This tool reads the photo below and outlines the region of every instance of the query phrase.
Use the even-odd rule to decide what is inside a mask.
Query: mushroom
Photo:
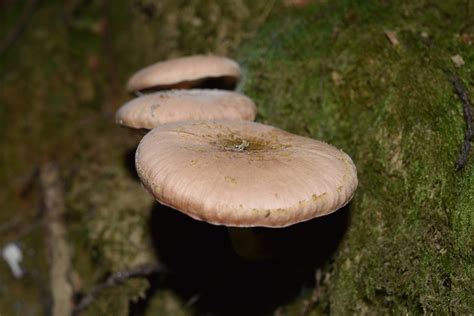
[[[234,120],[254,120],[256,115],[256,107],[252,100],[241,93],[231,91],[204,89],[193,89],[191,90],[175,90],[158,92],[141,96],[128,102],[117,111],[116,120],[118,124],[137,129],[151,129],[162,124],[185,121],[208,120],[217,120],[221,119]]]
[[[139,144],[136,154],[136,166],[138,174],[145,187],[159,202],[182,212],[195,219],[205,221],[212,224],[234,227],[268,227],[275,228],[284,227],[332,213],[345,205],[351,200],[358,183],[356,169],[350,157],[339,149],[320,141],[292,134],[270,126],[248,121],[202,121],[200,122],[177,123],[159,126],[146,135]],[[249,230],[231,230],[230,235],[246,236]]]
[[[195,56],[182,57],[153,64],[135,73],[129,80],[127,84],[127,89],[129,92],[154,90],[186,89],[195,88],[217,88],[230,90],[234,90],[240,78],[240,66],[234,61],[225,57],[209,55],[193,55]]]

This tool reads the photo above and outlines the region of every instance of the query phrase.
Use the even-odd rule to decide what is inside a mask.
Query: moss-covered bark
[[[35,315],[48,310],[47,257],[41,223],[41,196],[35,188],[35,170],[45,162],[59,161],[66,197],[66,221],[74,260],[71,278],[75,291],[84,292],[110,272],[157,259],[149,238],[155,229],[174,230],[160,223],[172,223],[165,213],[149,218],[153,202],[133,176],[133,151],[141,136],[116,127],[113,121],[114,110],[129,98],[123,87],[128,76],[138,68],[161,59],[184,54],[210,52],[235,55],[246,69],[242,90],[257,101],[260,120],[300,134],[325,140],[343,149],[353,157],[359,170],[360,186],[352,204],[352,220],[333,260],[325,260],[322,297],[311,313],[358,314],[423,314],[466,314],[473,311],[473,254],[474,166],[472,161],[460,172],[453,170],[465,129],[460,101],[453,92],[445,72],[456,73],[474,95],[473,6],[466,1],[407,1],[395,4],[378,1],[320,1],[301,10],[281,10],[279,1],[91,1],[72,0],[40,2],[22,35],[0,59],[0,97],[4,106],[0,106],[0,201],[1,243],[18,241],[24,250],[24,266],[29,272],[22,281],[14,280],[3,261],[0,265],[0,313],[11,315]],[[86,313],[126,315],[132,303],[147,294],[146,314],[190,315],[199,312],[199,303],[206,300],[186,276],[205,284],[214,270],[225,270],[243,277],[246,270],[265,276],[266,269],[214,262],[217,255],[204,262],[195,242],[186,248],[172,233],[167,245],[191,251],[185,262],[176,265],[184,275],[174,275],[180,288],[171,286],[168,279],[151,280],[155,287],[142,278],[105,292]],[[292,302],[275,299],[263,311],[299,315],[312,289],[307,288]],[[0,36],[11,30],[23,8],[21,1],[0,3]],[[291,284],[286,268],[276,267],[280,274],[268,274],[268,289]],[[189,222],[177,228],[200,232],[206,230]],[[460,54],[466,65],[455,68],[450,57]],[[394,31],[400,44],[392,45],[384,32]],[[226,278],[219,280],[227,291],[233,289]],[[236,49],[261,27],[258,36]],[[273,18],[262,25],[272,11]]]
[[[320,304],[334,315],[359,314],[468,314],[474,310],[473,284],[474,164],[472,160],[460,173],[454,170],[465,128],[461,103],[447,78],[446,72],[458,74],[473,95],[474,51],[472,43],[474,8],[464,1],[407,1],[394,3],[369,1],[337,1],[337,3],[320,3],[308,10],[279,18],[268,24],[256,39],[245,45],[238,55],[248,72],[242,90],[256,100],[261,120],[291,131],[324,140],[338,146],[352,156],[358,168],[360,184],[352,205],[352,222],[327,274],[324,301]],[[457,68],[450,58],[458,54],[464,59],[465,65]],[[398,45],[387,38],[387,31],[395,32]]]

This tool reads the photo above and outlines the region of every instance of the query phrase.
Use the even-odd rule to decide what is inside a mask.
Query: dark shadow
[[[223,76],[221,77],[207,78],[203,80],[195,87],[193,88],[208,89],[230,90],[235,90],[236,87],[238,83],[238,81],[235,77],[227,76]]]
[[[129,176],[133,178],[134,180],[139,181],[139,178],[136,170],[135,163],[135,154],[137,147],[138,146],[134,146],[126,151],[124,157],[123,163],[126,171],[128,172]]]
[[[167,91],[175,89],[208,89],[231,90],[235,90],[238,83],[238,78],[230,76],[223,76],[219,77],[209,77],[201,79],[196,80],[184,81],[172,84],[166,85],[159,85],[149,88],[140,90],[140,93],[144,93],[144,94],[162,91]]]
[[[275,257],[262,261],[248,261],[238,256],[234,251],[226,228],[197,221],[177,211],[157,203],[151,212],[150,229],[157,256],[168,268],[170,273],[166,278],[152,283],[150,294],[164,287],[174,290],[185,302],[189,302],[199,314],[214,315],[262,315],[270,313],[276,308],[298,295],[305,286],[309,287],[314,285],[314,270],[331,259],[348,226],[350,211],[349,205],[330,215],[281,229],[258,228],[253,230],[275,251]],[[146,310],[146,302],[141,302],[141,308],[135,310]],[[141,315],[139,312],[132,315]]]

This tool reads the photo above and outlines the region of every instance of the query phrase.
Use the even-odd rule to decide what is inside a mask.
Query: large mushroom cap
[[[138,173],[145,187],[162,203],[183,212],[196,219],[219,225],[246,227],[256,226],[271,227],[283,227],[331,213],[348,203],[357,187],[356,169],[350,157],[340,150],[323,142],[295,135],[273,127],[248,121],[211,121],[205,122],[168,124],[155,128],[142,139],[136,154],[136,165]]]
[[[208,120],[219,120],[223,119],[234,120],[254,120],[256,115],[256,109],[255,105],[251,99],[240,93],[230,91],[203,89],[194,89],[192,90],[177,90],[158,92],[141,96],[128,102],[117,111],[116,118],[117,123],[130,127],[135,128],[151,129],[159,125],[174,122]]]
[[[236,62],[228,58],[210,55],[193,55],[195,56],[183,57],[156,63],[145,68],[135,73],[130,79],[127,84],[127,89],[129,92],[138,91],[149,89],[157,89],[162,90],[176,88],[184,88],[201,87],[205,84],[206,80],[220,79],[220,82],[213,82],[220,88],[234,89],[240,77],[240,67]]]

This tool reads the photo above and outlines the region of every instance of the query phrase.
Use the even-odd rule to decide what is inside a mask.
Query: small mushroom
[[[140,91],[142,92],[151,90],[154,91],[176,89],[205,88],[216,88],[230,90],[234,90],[240,78],[240,66],[234,61],[225,57],[209,55],[193,55],[195,56],[183,57],[156,63],[145,68],[135,73],[130,79],[127,84],[127,91],[132,92]]]
[[[240,93],[231,91],[204,89],[194,89],[190,90],[177,90],[158,92],[141,96],[128,102],[117,111],[116,120],[118,124],[137,129],[150,129],[163,124],[186,121],[211,120],[218,120],[222,119],[233,120],[254,120],[256,115],[256,109],[255,105],[251,99]]]
[[[196,219],[219,225],[239,227],[283,227],[329,214],[346,205],[352,197],[358,184],[356,169],[350,157],[339,149],[320,141],[292,134],[270,126],[248,121],[205,121],[161,125],[150,132],[141,140],[136,153],[136,168],[142,183],[157,200]]]

